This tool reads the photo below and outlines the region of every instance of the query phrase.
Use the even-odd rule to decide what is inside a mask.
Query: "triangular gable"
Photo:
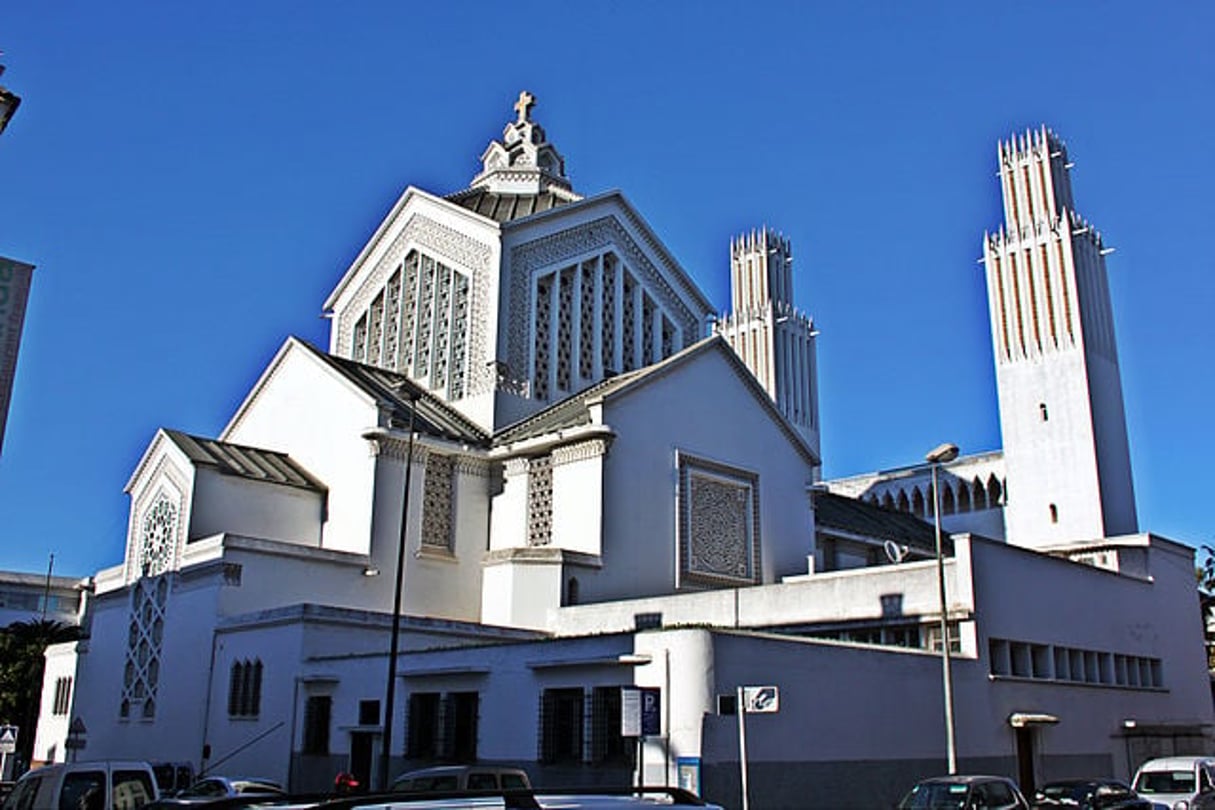
[[[621,215],[623,220],[640,236],[639,249],[649,252],[669,273],[682,297],[687,299],[693,309],[698,309],[705,313],[715,313],[715,308],[638,210],[619,189],[614,189],[510,222],[503,226],[503,232],[508,234],[526,228],[548,224],[551,220],[564,217],[583,216],[587,210],[597,207],[615,208]]]
[[[456,410],[440,400],[403,375],[330,355],[293,336],[285,342],[239,407],[220,435],[220,441],[228,441],[245,417],[255,405],[260,394],[292,353],[302,355],[370,407],[386,413],[389,419],[403,426],[407,421],[416,397],[417,406],[415,429],[420,433],[470,444],[483,445],[488,443],[488,435]]]
[[[767,392],[721,335],[714,335],[647,369],[645,373],[632,378],[624,385],[611,391],[602,398],[606,401],[623,397],[657,379],[671,373],[707,353],[714,352],[723,356],[757,403],[779,427],[794,446],[813,466],[821,465],[821,460],[788,420],[779,410]]]
[[[495,232],[499,230],[499,223],[492,218],[468,209],[461,205],[412,186],[408,186],[401,195],[345,272],[324,303],[322,308],[326,312],[333,312],[339,301],[367,263],[382,246],[387,244],[390,238],[407,217],[407,209],[420,203],[436,206],[445,212]]]

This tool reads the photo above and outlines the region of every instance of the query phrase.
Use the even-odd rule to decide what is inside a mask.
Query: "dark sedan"
[[[1114,779],[1077,779],[1052,782],[1045,785],[1036,792],[1034,810],[1063,807],[1076,808],[1080,810],[1152,810],[1153,804],[1149,801],[1138,797],[1127,784]]]

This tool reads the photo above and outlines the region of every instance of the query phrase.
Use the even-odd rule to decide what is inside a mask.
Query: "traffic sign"
[[[4,725],[0,727],[0,754],[10,754],[15,753],[19,730],[17,726],[11,725]]]
[[[779,711],[779,691],[777,686],[747,686],[743,688],[744,708],[746,713],[775,713]]]

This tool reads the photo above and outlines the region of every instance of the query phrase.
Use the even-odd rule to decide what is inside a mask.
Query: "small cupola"
[[[544,129],[531,119],[531,111],[536,103],[535,97],[525,90],[521,92],[514,108],[518,117],[505,126],[501,141],[492,141],[481,156],[483,170],[470,182],[470,188],[480,188],[499,194],[535,194],[556,190],[571,191],[571,185],[565,174],[564,159],[552,144],[547,142]]]

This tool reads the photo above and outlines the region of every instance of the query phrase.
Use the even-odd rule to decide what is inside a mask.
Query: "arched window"
[[[1052,524],[1056,524],[1058,521],[1058,510],[1056,504],[1052,503],[1049,506],[1050,519]]]
[[[1040,413],[1041,421],[1045,422],[1048,421],[1048,411],[1046,403],[1039,403],[1039,409]]]
[[[971,502],[969,485],[964,481],[960,481],[957,493],[957,510],[962,513],[971,511]]]
[[[897,507],[900,512],[908,512],[910,508],[909,500],[905,491],[900,489],[897,502]]]
[[[989,478],[987,486],[988,504],[993,507],[1002,505],[1002,489],[999,481],[993,473]]]
[[[923,495],[918,487],[913,489],[912,498],[912,511],[917,517],[925,517],[925,500]]]
[[[955,513],[954,493],[950,483],[945,483],[941,492],[941,504],[942,514],[949,515]]]
[[[888,509],[893,510],[894,506],[894,502],[893,498],[889,492],[887,492],[883,495],[882,502],[882,507]]]
[[[973,480],[972,484],[973,494],[973,501],[972,508],[977,511],[984,510],[988,507],[986,490],[980,479],[976,476]]]

